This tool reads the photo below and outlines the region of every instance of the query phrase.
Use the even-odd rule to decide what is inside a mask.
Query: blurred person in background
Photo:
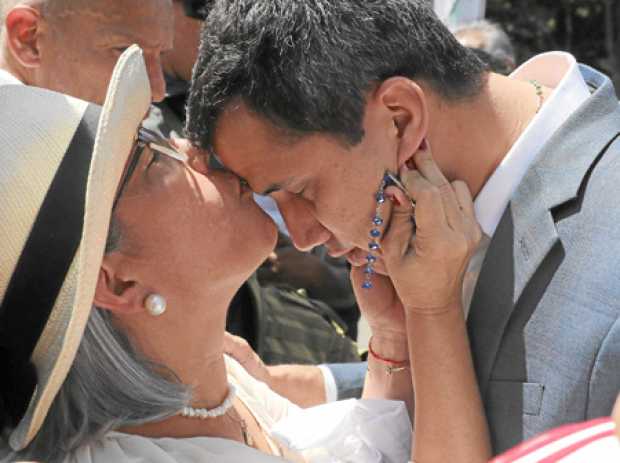
[[[507,34],[500,25],[486,20],[480,20],[478,21],[464,24],[459,26],[453,30],[454,35],[462,45],[474,50],[477,55],[485,62],[489,64],[490,69],[494,72],[506,75],[510,74],[516,67],[516,57],[514,48],[510,39]]]
[[[173,17],[171,0],[0,0],[1,21],[0,26],[0,79],[4,81],[15,81],[60,92],[98,104],[103,103],[108,83],[116,62],[121,53],[134,43],[143,48],[154,102],[159,101],[165,97],[165,83],[161,63],[161,55],[173,48]]]

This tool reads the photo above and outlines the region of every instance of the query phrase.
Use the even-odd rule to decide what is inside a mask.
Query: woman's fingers
[[[462,181],[458,180],[451,183],[454,191],[458,204],[463,213],[468,217],[475,218],[475,212],[473,200],[471,193],[466,183]]]
[[[447,222],[452,229],[459,230],[462,222],[462,211],[454,190],[452,185],[446,178],[441,171],[433,158],[431,148],[424,150],[419,150],[414,156],[415,165],[421,174],[432,185],[437,188],[442,199]]]
[[[369,251],[362,249],[357,248],[349,253],[346,257],[347,260],[352,267],[364,267],[368,264],[367,257],[369,255]],[[387,271],[385,265],[381,256],[377,256],[377,260],[373,264],[374,271],[379,274],[383,275],[387,275]]]
[[[482,232],[479,224],[476,218],[473,199],[470,190],[464,181],[455,181],[452,184],[458,202],[463,214],[463,221],[465,228],[465,235],[468,237],[472,251],[475,252],[482,238]]]
[[[406,196],[394,186],[391,186],[385,191],[390,195],[394,196],[397,200],[394,213],[407,214],[415,214],[415,222],[418,230],[424,232],[430,232],[445,227],[447,220],[442,199],[440,190],[426,179],[421,172],[414,170],[409,170],[405,168],[401,170],[400,180],[407,190],[409,195],[415,202],[415,212]]]

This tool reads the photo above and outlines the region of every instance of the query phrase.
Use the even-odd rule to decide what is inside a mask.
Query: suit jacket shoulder
[[[620,344],[617,333],[620,314],[620,110],[611,82],[600,74],[584,68],[584,75],[596,90],[588,101],[557,131],[529,170],[503,215],[489,248],[474,295],[468,323],[475,364],[496,451],[502,451],[534,435],[560,425],[610,413],[615,396],[620,388],[620,368],[611,368],[614,361],[620,365]]]

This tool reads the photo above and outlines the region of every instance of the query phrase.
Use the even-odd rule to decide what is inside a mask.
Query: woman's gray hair
[[[173,372],[148,360],[135,349],[125,334],[117,328],[109,311],[94,307],[87,323],[83,337],[71,369],[52,405],[45,421],[33,442],[23,452],[7,454],[6,440],[1,444],[0,457],[1,461],[13,461],[17,459],[33,459],[51,463],[64,460],[68,453],[112,430],[125,426],[132,426],[160,420],[175,415],[190,402],[191,391],[177,379]],[[119,226],[113,222],[110,231],[106,251],[111,252],[120,242]]]

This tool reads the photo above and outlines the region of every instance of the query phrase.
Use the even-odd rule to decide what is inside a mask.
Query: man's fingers
[[[224,339],[224,352],[233,357],[241,363],[251,357],[254,352],[249,345],[246,340],[237,336],[233,335],[228,332],[225,332]]]
[[[224,352],[236,360],[254,377],[260,381],[268,382],[268,372],[266,367],[262,360],[245,339],[225,332],[224,339]]]

